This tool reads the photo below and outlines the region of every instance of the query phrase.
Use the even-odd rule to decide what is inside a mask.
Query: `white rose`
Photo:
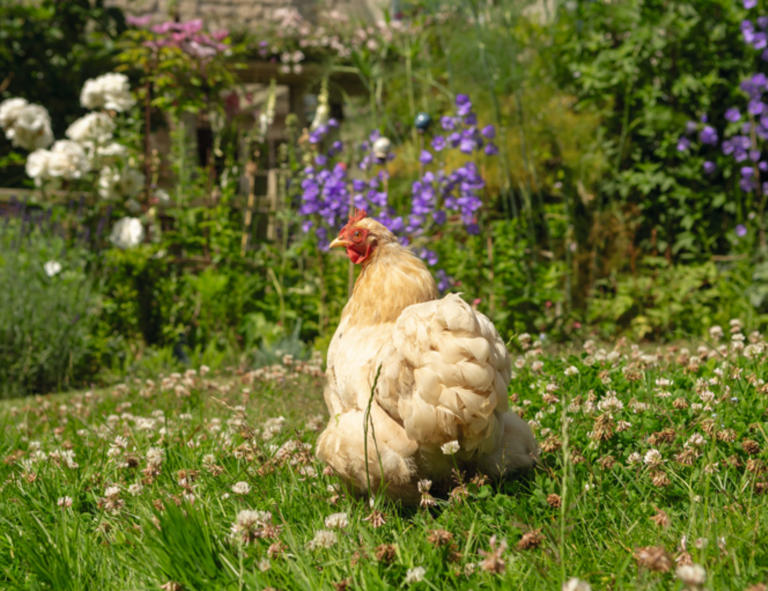
[[[19,113],[28,103],[24,98],[10,98],[0,103],[0,127],[7,130],[12,126],[18,116]]]
[[[16,111],[12,126],[6,130],[6,137],[16,146],[29,150],[48,147],[53,140],[50,117],[46,109],[40,105],[28,104]]]
[[[80,143],[88,141],[94,141],[100,143],[105,143],[111,139],[115,128],[115,124],[111,117],[105,113],[99,112],[94,112],[81,117],[72,123],[66,130],[66,134],[70,139]]]
[[[110,241],[116,246],[123,249],[131,248],[137,246],[143,241],[145,232],[142,223],[138,218],[132,217],[123,217],[115,223],[110,236]]]
[[[90,167],[83,147],[71,140],[57,140],[51,149],[48,167],[50,176],[59,177],[66,179],[79,179],[88,171]]]
[[[98,108],[103,108],[108,110],[125,111],[129,109],[135,104],[135,100],[131,94],[128,78],[124,74],[114,73],[108,73],[86,82],[82,90],[80,99],[82,106],[93,109]]]
[[[40,180],[47,178],[49,175],[49,163],[51,152],[45,149],[37,149],[28,155],[25,169],[28,176],[33,179]]]
[[[107,200],[115,199],[118,195],[117,187],[120,181],[120,174],[118,170],[114,168],[105,166],[101,169],[97,183],[98,192],[101,198]]]
[[[124,157],[127,153],[127,148],[121,144],[115,142],[111,142],[106,145],[100,146],[96,149],[95,153],[98,158],[107,159],[114,159]]]

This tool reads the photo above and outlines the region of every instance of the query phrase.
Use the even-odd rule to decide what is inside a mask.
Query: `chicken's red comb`
[[[367,217],[367,212],[363,209],[356,209],[354,214],[351,214],[349,218],[348,224],[353,224],[358,222]]]
[[[366,211],[362,209],[356,209],[354,214],[350,214],[347,224],[343,227],[341,231],[344,231],[345,229],[367,217]]]

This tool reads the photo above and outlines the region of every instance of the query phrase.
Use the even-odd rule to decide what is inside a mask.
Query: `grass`
[[[511,402],[532,424],[543,449],[542,466],[526,477],[493,484],[457,475],[456,489],[434,506],[406,508],[381,498],[365,499],[350,495],[316,458],[312,447],[322,424],[322,380],[317,368],[299,363],[230,377],[194,371],[99,391],[23,399],[0,404],[0,588],[7,589],[385,589],[556,589],[573,577],[567,589],[572,589],[697,589],[766,589],[768,577],[768,494],[766,414],[768,399],[766,348],[759,336],[714,346],[644,350],[620,343],[599,351],[589,343],[579,354],[549,354],[523,340],[510,389]],[[676,568],[689,562],[703,566],[707,579],[700,585]]]

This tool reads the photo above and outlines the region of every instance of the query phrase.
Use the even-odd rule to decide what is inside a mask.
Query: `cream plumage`
[[[388,495],[409,500],[417,498],[417,480],[427,478],[438,484],[448,481],[453,465],[500,477],[512,470],[532,467],[538,456],[538,448],[528,425],[508,408],[507,386],[510,378],[510,357],[491,321],[454,294],[439,299],[435,282],[423,262],[401,245],[390,231],[361,212],[344,227],[332,245],[345,247],[351,260],[363,266],[329,347],[327,362],[327,383],[324,395],[331,419],[318,440],[317,454],[357,490],[365,491],[369,480],[374,491],[383,487]],[[459,448],[455,455],[446,455],[440,447],[455,440]],[[364,420],[370,402],[370,412],[366,461]]]

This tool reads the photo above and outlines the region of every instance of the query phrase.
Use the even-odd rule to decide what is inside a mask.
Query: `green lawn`
[[[311,367],[295,365],[227,376],[190,372],[98,391],[13,400],[0,405],[0,589],[378,589],[408,587],[416,589],[557,589],[574,576],[598,589],[679,589],[702,574],[701,568],[676,569],[691,562],[705,570],[707,589],[763,589],[768,580],[767,348],[752,335],[715,350],[712,342],[700,354],[696,348],[637,349],[626,344],[561,356],[530,348],[519,352],[510,391],[512,403],[533,425],[544,450],[541,467],[525,478],[495,484],[458,477],[452,496],[427,507],[405,508],[384,500],[350,496],[314,456],[313,446],[323,419],[322,380]],[[568,589],[585,589],[572,581]]]

